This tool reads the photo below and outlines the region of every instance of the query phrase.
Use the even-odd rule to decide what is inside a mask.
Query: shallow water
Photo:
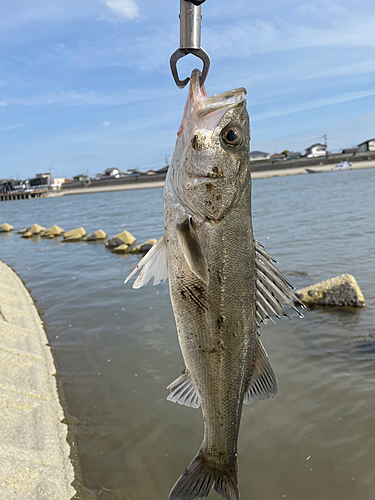
[[[255,236],[278,261],[278,267],[298,288],[347,272],[355,276],[365,296],[367,307],[362,309],[336,308],[307,310],[304,319],[282,320],[262,328],[262,339],[279,380],[279,393],[273,400],[256,403],[244,409],[239,440],[240,486],[242,500],[258,499],[331,500],[373,499],[375,486],[375,296],[374,271],[375,169],[254,180],[253,185],[253,219]],[[14,233],[9,235],[0,234],[0,258],[15,269],[37,300],[61,377],[69,415],[76,418],[75,437],[82,468],[83,483],[92,493],[92,497],[131,500],[162,500],[198,450],[203,432],[201,412],[167,402],[165,388],[183,370],[167,283],[135,290],[122,282],[138,261],[136,256],[117,256],[98,243],[64,243],[59,240],[24,239]],[[163,235],[162,189],[145,190],[6,202],[0,204],[0,223],[7,221],[19,229],[37,222],[47,227],[57,224],[67,230],[83,225],[89,233],[101,228],[111,236],[127,228],[140,241]],[[209,498],[220,498],[214,491]]]

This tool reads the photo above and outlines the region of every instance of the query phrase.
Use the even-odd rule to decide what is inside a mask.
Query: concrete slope
[[[28,292],[16,274],[0,260],[0,496],[0,500],[70,500],[76,492],[71,485],[74,478],[74,471],[69,458],[70,448],[66,440],[67,426],[62,423],[64,416],[59,400],[54,375],[56,371],[46,335],[35,306]]]

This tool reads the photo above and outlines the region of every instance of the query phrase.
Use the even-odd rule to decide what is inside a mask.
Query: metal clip
[[[190,77],[180,80],[177,69],[177,61],[188,54],[192,54],[201,59],[203,63],[203,68],[200,80],[200,84],[202,87],[206,79],[210,65],[210,60],[208,54],[200,47],[201,39],[201,5],[198,6],[193,4],[188,0],[180,0],[180,48],[173,53],[170,59],[170,63],[172,74],[176,84],[180,88],[184,88],[190,80]]]

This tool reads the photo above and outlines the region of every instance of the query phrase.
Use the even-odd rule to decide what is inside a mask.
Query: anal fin
[[[186,370],[180,376],[169,385],[166,389],[171,391],[167,399],[168,401],[176,402],[182,405],[189,406],[193,408],[199,408],[200,404],[200,396],[196,391],[190,379]]]
[[[277,380],[276,375],[269,362],[267,354],[260,340],[257,338],[257,352],[254,364],[254,370],[250,382],[249,387],[244,396],[244,404],[249,404],[253,402],[273,398],[277,393]]]

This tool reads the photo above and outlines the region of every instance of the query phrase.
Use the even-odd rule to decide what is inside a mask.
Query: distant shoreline
[[[164,180],[151,182],[142,182],[122,184],[118,184],[111,186],[99,186],[73,189],[47,192],[43,197],[57,197],[71,195],[86,194],[130,190],[156,188],[164,187]],[[268,178],[273,177],[282,177],[286,176],[308,174],[305,167],[299,167],[297,168],[292,168],[276,170],[268,170],[253,172],[251,174],[252,179]],[[375,160],[367,161],[353,163],[351,170],[375,167]],[[333,165],[315,165],[310,169],[317,173],[324,172],[328,172],[333,170]]]
[[[88,194],[106,192],[110,192],[128,190],[132,190],[154,188],[164,187],[165,180],[161,181],[151,182],[145,182],[117,184],[113,186],[106,186],[98,187],[100,186],[83,188],[61,190],[57,191],[50,191],[46,193],[43,197],[54,197],[67,196],[81,194]]]
[[[252,179],[287,176],[294,175],[308,174],[307,169],[312,170],[316,173],[328,172],[334,170],[334,164],[322,165],[316,164],[318,165],[312,165],[308,167],[301,167],[291,168],[276,170],[269,170],[254,172],[251,173]],[[369,168],[375,168],[375,160],[369,160],[365,161],[352,163],[350,170]],[[336,170],[336,172],[340,172],[340,170]],[[346,171],[346,169],[342,171]]]

